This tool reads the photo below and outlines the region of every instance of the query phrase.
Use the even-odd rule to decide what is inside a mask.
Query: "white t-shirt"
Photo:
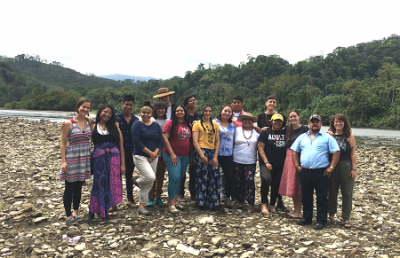
[[[168,120],[170,120],[171,119],[172,105],[171,106],[167,108],[167,110],[166,115]]]
[[[250,131],[243,131],[243,127],[237,127],[235,133],[235,145],[233,151],[233,158],[234,162],[242,164],[255,164],[257,160],[257,149],[258,139],[260,135],[253,129]],[[244,138],[243,133],[245,136]]]

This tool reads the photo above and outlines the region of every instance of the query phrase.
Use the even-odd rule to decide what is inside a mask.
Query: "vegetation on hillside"
[[[130,80],[116,82],[91,75],[84,75],[55,64],[47,64],[33,60],[16,61],[12,59],[3,58],[0,62],[0,107],[8,102],[4,107],[11,108],[62,110],[73,110],[77,99],[81,96],[86,96],[92,100],[94,109],[99,103],[111,103],[118,109],[124,95],[130,93],[136,97],[136,113],[143,99],[152,99],[159,88],[164,87],[176,92],[172,97],[172,102],[180,103],[185,95],[191,93],[196,94],[200,106],[205,103],[212,104],[216,113],[222,105],[230,102],[232,96],[238,94],[245,98],[244,110],[257,114],[265,110],[265,97],[272,94],[278,97],[278,110],[286,114],[291,108],[300,109],[303,119],[316,112],[322,116],[325,124],[336,113],[345,113],[350,119],[353,126],[363,126],[399,128],[400,94],[400,35],[391,35],[390,37],[348,47],[339,47],[326,56],[314,56],[293,65],[277,55],[255,57],[248,55],[247,62],[243,62],[236,66],[229,64],[222,65],[200,64],[195,71],[187,71],[183,78],[176,76],[166,80],[151,80],[147,82]]]

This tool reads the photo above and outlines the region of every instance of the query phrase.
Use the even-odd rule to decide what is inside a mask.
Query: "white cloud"
[[[2,13],[0,17],[2,36],[0,54],[12,56],[22,53],[37,54],[50,61],[56,60],[80,72],[101,75],[116,73],[163,78],[169,78],[176,75],[181,76],[188,70],[194,70],[200,62],[218,64],[230,63],[237,66],[241,61],[246,61],[247,53],[254,56],[277,54],[293,63],[318,54],[323,51],[325,55],[340,45],[344,47],[389,36],[393,34],[400,34],[398,10],[400,6],[400,2],[396,1],[275,1],[110,1],[10,1],[2,1]]]

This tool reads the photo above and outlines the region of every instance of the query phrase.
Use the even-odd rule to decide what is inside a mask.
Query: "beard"
[[[311,131],[315,132],[319,132],[320,130],[321,129],[317,127],[313,127],[312,126]]]

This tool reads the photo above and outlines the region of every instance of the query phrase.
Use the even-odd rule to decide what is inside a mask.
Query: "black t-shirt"
[[[286,129],[278,131],[273,131],[270,129],[262,131],[259,138],[259,142],[263,142],[265,144],[264,151],[266,155],[268,160],[273,168],[281,168],[284,166],[284,162],[286,157],[286,143],[285,138],[286,140]],[[260,159],[261,166],[266,164]]]
[[[294,142],[300,135],[309,131],[309,127],[307,126],[302,125],[300,128],[291,131],[289,139],[287,144],[287,148],[290,148]]]
[[[199,113],[196,112],[195,111],[193,116],[191,115],[186,111],[187,120],[192,127],[194,122],[195,121],[200,120],[201,116]]]

